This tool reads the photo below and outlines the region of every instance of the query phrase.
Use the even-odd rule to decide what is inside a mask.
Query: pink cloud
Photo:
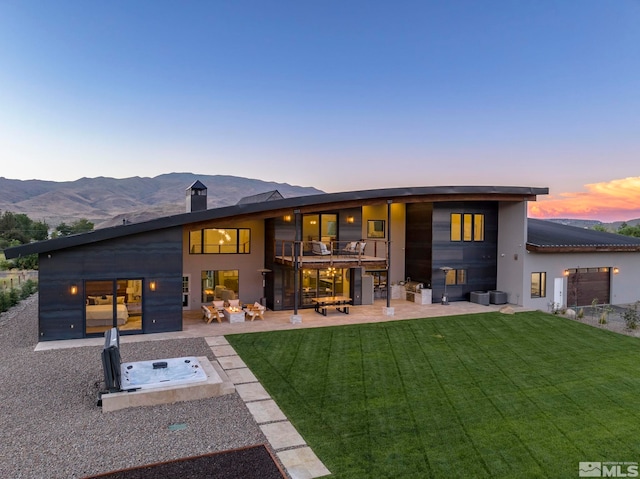
[[[570,218],[599,220],[604,222],[623,221],[640,217],[640,177],[629,177],[622,179],[617,179],[612,181],[585,185],[586,192],[576,192],[562,193],[556,196],[540,197],[538,201],[529,203],[529,216],[536,218]]]

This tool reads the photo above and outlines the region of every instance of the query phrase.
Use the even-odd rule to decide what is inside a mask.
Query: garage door
[[[569,269],[568,283],[567,288],[567,306],[571,307],[575,305],[582,306],[591,305],[595,298],[599,304],[610,304],[610,268],[606,267],[599,268],[589,268]]]

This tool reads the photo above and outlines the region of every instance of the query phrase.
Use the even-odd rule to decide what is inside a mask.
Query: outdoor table
[[[311,300],[314,304],[314,308],[316,312],[325,316],[327,315],[327,308],[330,306],[335,306],[337,311],[345,314],[349,314],[349,306],[353,300],[351,298],[344,296],[332,296],[330,297],[312,298]]]

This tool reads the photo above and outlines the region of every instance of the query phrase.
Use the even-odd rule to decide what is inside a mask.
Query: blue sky
[[[538,215],[597,217],[620,220],[640,216],[638,157],[640,152],[640,0],[506,1],[174,1],[66,1],[0,0],[0,176],[17,179],[74,180],[83,177],[154,176],[175,171],[232,175],[317,187],[328,192],[401,186],[482,184],[486,185],[548,186],[552,194],[538,204],[551,206]],[[625,191],[626,199],[612,207],[618,191]]]

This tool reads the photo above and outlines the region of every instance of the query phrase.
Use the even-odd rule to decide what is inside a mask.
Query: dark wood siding
[[[40,340],[70,339],[84,337],[84,282],[90,280],[142,279],[145,290],[143,308],[143,332],[148,333],[182,330],[182,227],[168,229],[124,237],[40,255],[39,262],[39,328]],[[148,290],[149,281],[155,281],[158,288],[153,292]],[[69,291],[72,285],[78,286],[78,293],[72,296]]]
[[[433,204],[429,203],[421,203],[417,204],[407,204],[406,211],[405,269],[406,276],[411,278],[412,281],[422,282],[426,288],[431,284],[432,268],[432,234]]]
[[[439,299],[444,291],[444,274],[439,268],[446,266],[456,269],[463,269],[467,271],[467,283],[462,285],[447,285],[447,292],[450,300],[469,300],[469,292],[479,290],[484,291],[496,289],[497,261],[498,212],[498,206],[496,202],[444,202],[434,204],[433,216],[432,263],[432,283],[434,300]],[[451,213],[472,214],[483,214],[485,223],[484,236],[484,241],[451,241],[450,218]]]

